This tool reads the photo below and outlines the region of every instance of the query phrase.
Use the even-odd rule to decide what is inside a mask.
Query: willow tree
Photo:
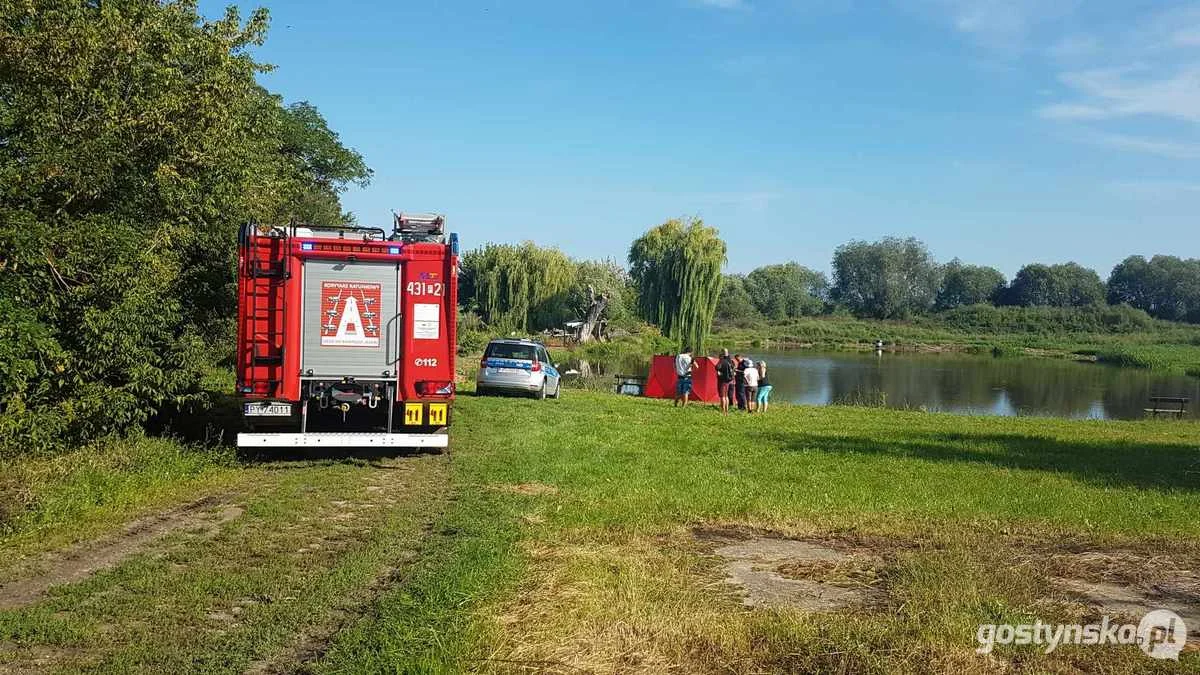
[[[531,312],[543,303],[567,290],[575,276],[574,265],[567,256],[557,249],[538,247],[530,241],[520,245],[490,244],[469,252],[463,258],[462,290],[467,299],[473,301],[482,319],[490,325],[516,330],[528,330]]]
[[[630,274],[639,292],[638,308],[644,319],[659,326],[666,335],[687,346],[702,350],[710,329],[721,289],[722,277],[721,271],[726,259],[726,246],[716,229],[707,226],[698,218],[672,219],[650,230],[633,242],[629,252]]]

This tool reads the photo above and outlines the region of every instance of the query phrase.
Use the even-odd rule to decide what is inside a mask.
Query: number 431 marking
[[[443,283],[439,282],[431,282],[409,281],[406,286],[406,292],[411,296],[432,296],[439,297],[443,295]]]

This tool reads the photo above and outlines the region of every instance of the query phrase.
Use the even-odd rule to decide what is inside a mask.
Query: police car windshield
[[[491,358],[497,358],[516,359],[533,361],[535,358],[536,347],[532,345],[528,345],[507,343],[493,343],[488,346],[486,357]]]

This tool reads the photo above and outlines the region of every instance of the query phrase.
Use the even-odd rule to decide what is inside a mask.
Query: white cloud
[[[1171,140],[1124,134],[1110,133],[1087,133],[1078,137],[1084,142],[1116,149],[1132,151],[1179,159],[1200,159],[1200,144]]]
[[[915,2],[897,3],[902,7],[916,10],[950,26],[980,46],[990,51],[1011,54],[1019,53],[1027,49],[1031,36],[1042,26],[1060,19],[1072,13],[1079,4],[1079,0],[1010,0],[1003,2],[992,0],[919,0]]]
[[[1065,104],[1059,103],[1040,107],[1037,111],[1038,115],[1046,119],[1063,120],[1078,120],[1101,119],[1109,116],[1104,109],[1093,106],[1078,104]]]
[[[1122,196],[1139,199],[1158,200],[1169,198],[1185,197],[1200,194],[1200,183],[1192,183],[1183,181],[1163,180],[1140,180],[1116,181],[1108,183],[1107,188],[1111,191]]]
[[[1179,67],[1167,75],[1159,75],[1161,69],[1145,67],[1131,67],[1115,69],[1098,69],[1068,72],[1059,78],[1076,96],[1076,101],[1045,106],[1038,111],[1041,116],[1053,119],[1102,119],[1141,116],[1162,117],[1200,123],[1200,63]]]
[[[1200,146],[1192,140],[1198,137],[1186,127],[1200,123],[1200,55],[1195,48],[1200,45],[1200,4],[1169,7],[1144,15],[1140,20],[1125,23],[1094,34],[1074,33],[1059,38],[1044,51],[1057,67],[1061,91],[1034,110],[1038,117],[1064,125],[1076,141],[1122,150],[1185,160],[1200,159]],[[1176,130],[1176,137],[1138,132],[1149,124]],[[1114,133],[1115,124],[1121,124],[1120,133]]]
[[[1101,46],[1100,40],[1096,36],[1075,34],[1063,37],[1057,40],[1046,52],[1053,58],[1062,61],[1069,61],[1094,56],[1099,53]]]

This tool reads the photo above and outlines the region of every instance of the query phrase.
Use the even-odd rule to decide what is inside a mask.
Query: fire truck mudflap
[[[278,227],[246,226],[240,241],[239,282],[238,388],[248,431],[237,436],[239,447],[384,447],[447,448],[454,387],[457,287],[457,237],[444,235],[442,216],[397,217],[390,237],[379,228],[290,226]]]

